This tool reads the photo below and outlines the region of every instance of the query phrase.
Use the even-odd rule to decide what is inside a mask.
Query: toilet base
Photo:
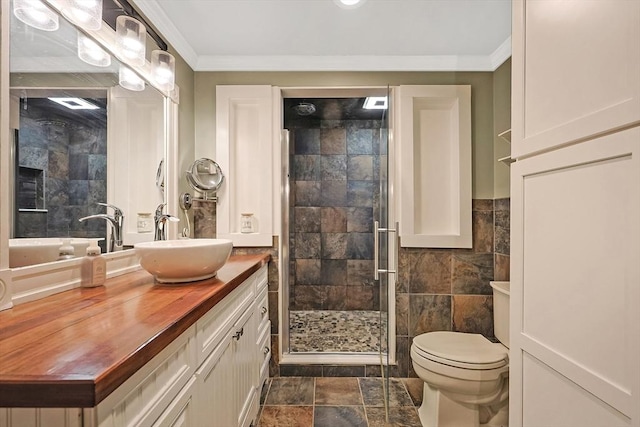
[[[469,405],[454,401],[438,390],[429,386],[430,385],[424,382],[423,389],[423,402],[418,411],[422,427],[508,427],[508,399],[496,405],[489,406]],[[486,423],[480,423],[481,419],[486,420]]]

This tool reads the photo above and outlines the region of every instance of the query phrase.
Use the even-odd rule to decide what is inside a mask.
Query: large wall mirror
[[[164,201],[164,189],[156,179],[165,174],[163,161],[167,139],[166,112],[167,104],[165,96],[148,83],[143,90],[129,90],[119,84],[119,63],[113,55],[109,66],[91,65],[78,58],[79,38],[85,35],[60,16],[58,30],[44,31],[25,24],[11,14],[10,37],[10,140],[6,142],[12,145],[11,201],[10,236],[10,267],[18,267],[35,263],[11,257],[12,248],[31,239],[83,238],[100,238],[103,252],[109,251],[113,228],[105,218],[81,219],[91,215],[113,214],[114,210],[104,204],[118,206],[124,213],[122,238],[125,249],[140,241],[153,240],[153,231],[139,225],[138,219],[152,217],[157,206]],[[81,249],[75,256],[83,256],[85,252]]]

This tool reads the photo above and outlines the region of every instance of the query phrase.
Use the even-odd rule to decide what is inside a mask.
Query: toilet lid
[[[478,369],[480,364],[485,369],[490,369],[503,366],[507,363],[508,353],[507,349],[501,345],[492,343],[480,334],[476,334],[440,331],[427,333],[418,336],[413,339],[413,343],[416,348],[427,357],[431,355],[435,356],[434,360],[446,363],[450,361],[451,365]]]

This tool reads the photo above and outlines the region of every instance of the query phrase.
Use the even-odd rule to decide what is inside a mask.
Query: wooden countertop
[[[0,312],[0,407],[94,407],[252,274],[269,261],[269,254],[232,256],[215,278],[178,286],[155,284],[153,276],[143,270],[108,279],[106,286],[94,288],[77,288]]]

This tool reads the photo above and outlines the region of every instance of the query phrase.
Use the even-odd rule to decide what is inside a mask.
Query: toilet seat
[[[508,364],[508,349],[500,344],[491,342],[479,334],[440,331],[422,334],[413,339],[413,349],[418,355],[434,362],[443,364],[462,369],[477,370],[489,370],[503,367]]]

